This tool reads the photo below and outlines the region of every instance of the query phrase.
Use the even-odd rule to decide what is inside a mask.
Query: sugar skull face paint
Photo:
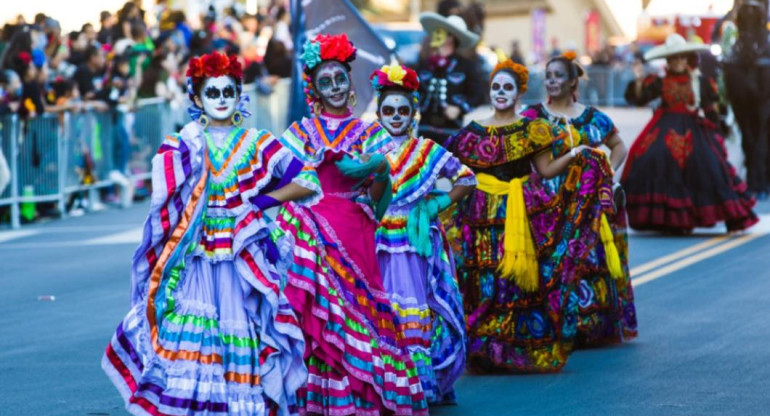
[[[554,98],[564,97],[572,95],[573,85],[576,85],[577,80],[570,80],[568,69],[563,62],[556,60],[547,65],[545,77],[545,84],[548,95]]]
[[[205,82],[201,91],[200,97],[203,105],[204,112],[210,117],[215,120],[225,120],[231,117],[235,111],[238,99],[239,98],[235,81],[230,76],[222,76],[214,78],[208,78]]]
[[[346,67],[340,63],[335,61],[329,61],[321,64],[316,72],[314,82],[314,86],[321,99],[323,106],[327,108],[340,109],[347,107],[351,89],[351,81]]]
[[[381,125],[394,137],[405,135],[411,125],[414,114],[410,99],[406,95],[400,94],[388,94],[383,100],[378,109],[378,114]]]
[[[490,85],[490,90],[489,92],[491,101],[495,109],[503,111],[508,110],[514,107],[518,98],[518,90],[515,79],[511,74],[506,71],[500,71],[494,76]]]

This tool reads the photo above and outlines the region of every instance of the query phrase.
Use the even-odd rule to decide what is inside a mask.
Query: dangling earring
[[[207,115],[206,114],[202,114],[198,119],[198,123],[202,126],[203,129],[206,129],[209,124],[210,121]]]
[[[242,113],[237,110],[232,114],[231,119],[232,124],[236,126],[240,126],[244,119]]]
[[[313,113],[315,116],[319,116],[321,114],[322,110],[322,106],[320,102],[319,101],[315,101],[313,104],[312,109]]]
[[[349,97],[348,103],[350,107],[356,107],[357,103],[357,97],[355,92],[353,91],[351,91]]]
[[[549,105],[552,104],[552,98],[549,94],[547,102]]]

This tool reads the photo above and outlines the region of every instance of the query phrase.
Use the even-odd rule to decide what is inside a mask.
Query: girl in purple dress
[[[456,272],[451,250],[438,217],[439,212],[465,197],[476,185],[474,174],[446,149],[430,139],[416,138],[411,136],[419,100],[417,75],[413,70],[397,65],[383,67],[372,74],[373,86],[377,94],[379,120],[399,147],[387,155],[390,166],[393,197],[376,233],[378,259],[385,286],[399,320],[399,328],[415,363],[429,403],[454,403],[453,385],[465,368],[465,328],[461,298],[456,280]],[[454,186],[448,193],[437,191],[437,181],[442,178],[450,179]]]

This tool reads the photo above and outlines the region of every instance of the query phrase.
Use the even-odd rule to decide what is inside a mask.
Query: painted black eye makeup
[[[399,115],[407,117],[411,115],[411,107],[407,106],[400,106],[396,109],[395,107],[386,105],[382,107],[381,112],[383,116],[393,116],[397,111]]]
[[[228,86],[224,88],[223,93],[224,98],[234,98],[235,96],[235,89],[232,87],[234,86]]]
[[[348,81],[347,75],[344,73],[340,73],[335,75],[335,80],[337,85],[344,84],[342,83],[347,83]]]
[[[332,84],[332,80],[331,77],[325,76],[318,79],[318,87],[321,89],[325,89],[330,88]]]
[[[507,83],[503,85],[503,89],[506,91],[513,91],[514,89],[514,85],[511,83]]]
[[[214,87],[209,87],[205,89],[204,94],[206,98],[211,99],[217,99],[221,96],[221,92],[218,88]]]
[[[495,82],[496,83],[493,83],[491,87],[493,91],[496,91],[500,89],[501,88],[500,84]]]

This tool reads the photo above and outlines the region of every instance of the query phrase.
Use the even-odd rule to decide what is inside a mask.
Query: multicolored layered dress
[[[286,274],[292,259],[292,238],[284,233],[252,202],[257,196],[283,185],[282,174],[291,168],[302,165],[292,152],[268,132],[235,127],[203,129],[197,122],[191,122],[178,134],[167,136],[153,160],[151,209],[144,227],[143,240],[133,256],[131,310],[119,325],[102,359],[102,367],[121,393],[130,412],[137,415],[286,415],[296,413],[296,391],[307,381],[307,371],[303,362],[304,340],[296,318],[283,292]],[[303,168],[290,181],[320,192],[319,182],[312,168]]]
[[[565,220],[554,209],[542,211],[549,207],[558,207],[557,199],[536,189],[530,189],[531,159],[538,153],[548,151],[553,139],[551,126],[545,121],[522,118],[509,125],[488,127],[472,122],[448,141],[448,149],[475,172],[479,185],[471,195],[458,204],[448,230],[458,256],[458,278],[462,294],[466,318],[468,367],[473,372],[505,372],[530,373],[559,371],[565,364],[572,345],[576,324],[577,298],[571,278],[573,265],[564,251],[555,255],[545,249],[556,243],[567,243],[573,234],[562,230]],[[522,255],[534,280],[525,285],[523,280],[502,270],[511,243],[524,244],[527,248]],[[551,245],[541,242],[543,236],[550,237]]]
[[[298,394],[301,412],[328,415],[378,415],[382,414],[419,415],[427,413],[427,405],[417,372],[398,330],[398,320],[383,286],[376,255],[374,235],[378,225],[367,202],[366,181],[343,176],[335,164],[347,154],[357,159],[366,154],[385,153],[393,148],[393,142],[382,127],[351,117],[332,119],[321,116],[302,120],[291,125],[283,135],[283,140],[310,165],[316,167],[324,194],[323,198],[310,209],[296,204],[286,204],[278,217],[279,224],[296,238],[295,261],[289,271],[286,293],[300,321],[307,343],[305,358],[310,373],[306,387]]]
[[[442,226],[438,218],[430,222],[429,237],[432,249],[428,256],[421,256],[410,242],[407,229],[407,220],[411,211],[422,200],[429,197],[440,178],[446,178],[456,185],[476,186],[473,172],[434,140],[403,137],[393,139],[400,146],[387,156],[391,169],[393,199],[376,232],[376,246],[385,288],[389,294],[394,311],[398,314],[400,332],[404,334],[404,340],[417,367],[422,385],[429,403],[454,402],[453,385],[463,372],[465,363],[465,326],[461,297],[457,283],[454,260]]]
[[[715,110],[718,94],[715,84],[704,77],[687,72],[682,74],[668,73],[665,77],[651,76],[644,80],[640,95],[632,82],[626,90],[626,100],[633,104],[642,105],[661,97],[661,105],[631,147],[621,181],[626,193],[630,226],[636,229],[681,232],[688,232],[697,227],[711,227],[724,220],[728,231],[746,229],[759,221],[753,210],[756,201],[747,193],[747,186],[739,177],[728,161],[724,140],[717,128],[718,117]]]
[[[602,189],[598,205],[592,212],[596,213],[598,222],[579,237],[587,242],[586,233],[590,233],[597,244],[584,244],[585,260],[578,285],[579,295],[579,314],[576,347],[589,347],[627,341],[637,336],[637,325],[633,291],[628,266],[628,246],[626,214],[621,195],[613,198],[613,192],[623,192],[610,189]],[[551,150],[552,157],[557,157],[580,145],[599,148],[618,132],[611,119],[604,113],[588,105],[579,117],[567,119],[551,114],[543,104],[537,104],[527,109],[523,114],[528,117],[548,120],[557,131],[558,138],[553,144]],[[617,251],[620,268],[612,275],[607,257],[607,245],[601,240],[602,231],[612,236],[613,251]],[[570,170],[548,180],[540,179],[543,187],[556,195],[565,185]],[[612,186],[612,168],[605,172],[602,168],[595,173],[607,175]]]

